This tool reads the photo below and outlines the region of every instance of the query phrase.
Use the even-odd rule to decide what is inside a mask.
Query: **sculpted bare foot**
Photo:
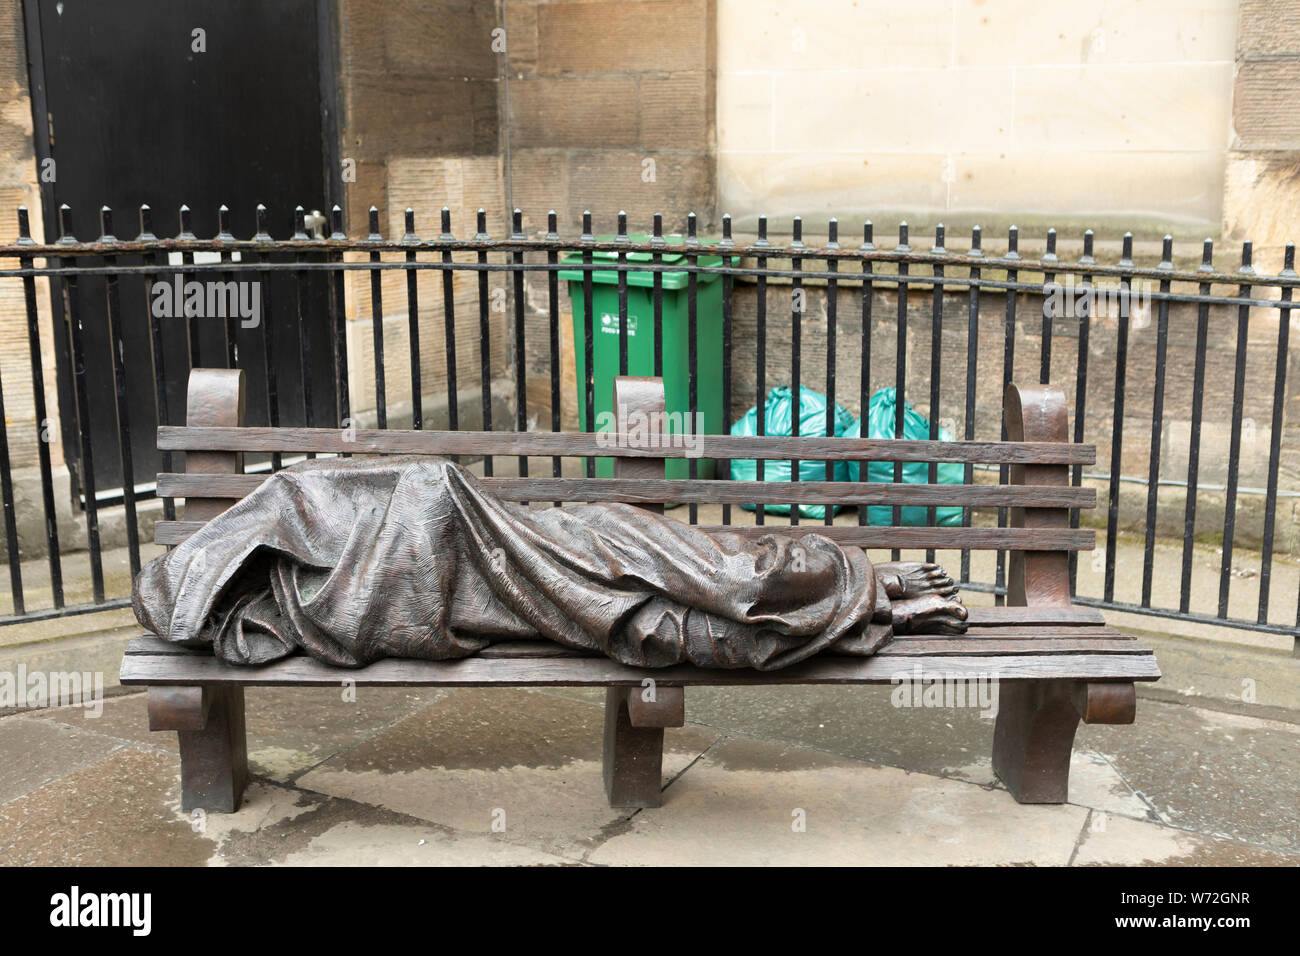
[[[937,564],[917,562],[895,562],[876,565],[877,576],[891,601],[904,600],[921,597],[928,594],[951,595],[956,594],[959,588],[943,568]]]
[[[932,592],[915,597],[892,601],[892,622],[894,632],[900,634],[918,633],[941,634],[965,633],[967,625],[968,612],[955,595]]]

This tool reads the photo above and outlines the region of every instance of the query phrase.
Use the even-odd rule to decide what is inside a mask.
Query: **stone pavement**
[[[783,864],[1300,865],[1300,806],[1294,796],[1300,773],[1300,725],[1143,698],[1136,726],[1080,728],[1068,805],[1018,806],[994,778],[989,762],[993,722],[972,710],[893,708],[888,687],[693,688],[687,695],[688,726],[667,732],[664,807],[653,810],[611,810],[604,802],[600,766],[603,692],[584,689],[357,690],[352,703],[336,688],[248,690],[249,756],[255,778],[239,813],[192,819],[180,811],[175,734],[148,732],[143,693],[109,698],[98,718],[79,707],[19,712],[0,719],[0,863],[100,865],[361,864],[522,865]]]

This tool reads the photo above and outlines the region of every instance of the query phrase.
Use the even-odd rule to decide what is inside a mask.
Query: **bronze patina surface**
[[[540,638],[644,668],[689,663],[703,667],[777,669],[823,652],[870,656],[898,631],[961,632],[967,618],[950,577],[934,564],[872,564],[864,551],[813,533],[759,537],[699,529],[639,507],[617,503],[534,509],[497,500],[460,466],[434,457],[311,460],[280,472],[139,573],[132,597],[137,618],[150,632],[182,644],[210,644],[218,657],[231,664],[257,665],[302,652],[332,665],[358,667],[383,658],[453,659],[473,655],[496,642]]]

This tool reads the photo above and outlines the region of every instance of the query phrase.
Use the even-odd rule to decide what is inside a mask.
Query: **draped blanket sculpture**
[[[140,572],[132,598],[139,623],[169,641],[212,646],[217,657],[231,664],[257,665],[302,652],[329,664],[356,667],[387,657],[451,659],[469,656],[496,642],[541,638],[636,666],[659,667],[688,662],[702,667],[778,669],[823,651],[869,656],[902,631],[962,632],[967,618],[952,581],[936,564],[872,564],[860,548],[839,545],[815,532],[754,537],[728,532],[708,532],[627,504],[601,504],[538,509],[498,501],[466,469],[439,458],[413,457],[314,460],[286,469]]]

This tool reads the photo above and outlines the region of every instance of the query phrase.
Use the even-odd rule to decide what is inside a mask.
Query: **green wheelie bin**
[[[727,424],[722,391],[722,275],[697,273],[697,406],[696,433],[725,434]],[[595,421],[599,427],[611,423],[613,378],[619,374],[619,343],[620,321],[617,269],[599,269],[599,264],[618,262],[616,251],[593,251],[592,310]],[[663,376],[669,432],[681,433],[689,418],[689,359],[688,272],[667,270],[662,273]],[[653,271],[627,271],[627,302],[628,375],[654,376],[654,322]],[[579,268],[560,270],[559,278],[567,281],[572,305],[580,428],[588,430],[584,390],[586,371],[586,323],[581,252],[567,252],[560,262]],[[663,266],[685,262],[682,237],[665,237]],[[667,459],[666,478],[689,478],[687,459]],[[597,458],[597,477],[612,477],[612,458]],[[705,268],[723,265],[721,255],[699,255],[698,264]],[[714,474],[713,460],[700,460],[696,477],[711,478]],[[628,264],[653,262],[653,253],[627,252]],[[631,242],[649,242],[649,235],[629,235]],[[600,241],[613,241],[617,236],[601,236]]]

